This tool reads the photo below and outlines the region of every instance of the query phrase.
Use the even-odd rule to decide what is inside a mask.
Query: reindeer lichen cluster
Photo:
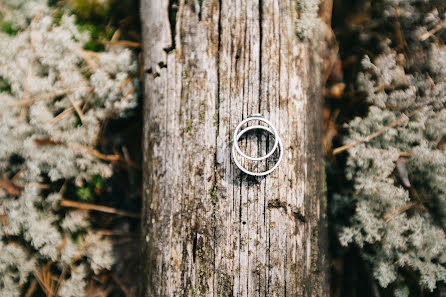
[[[299,14],[296,20],[296,32],[299,37],[303,39],[311,38],[316,33],[315,29],[322,25],[322,22],[318,16],[319,5],[321,1],[319,0],[302,0],[296,2],[298,14]]]
[[[341,227],[340,240],[343,245],[354,243],[361,248],[363,257],[372,265],[374,276],[382,287],[390,287],[396,296],[408,296],[413,282],[407,275],[412,275],[417,279],[419,287],[431,291],[446,280],[446,105],[446,55],[445,38],[446,14],[444,5],[440,5],[440,1],[395,1],[387,0],[373,2],[381,14],[381,24],[374,24],[375,29],[386,24],[393,24],[389,38],[381,38],[380,53],[373,58],[367,56],[362,60],[363,72],[359,74],[358,83],[371,106],[366,117],[355,119],[346,125],[348,132],[344,143],[353,145],[348,152],[346,175],[352,182],[354,188],[351,195],[340,194],[334,197],[337,202],[355,205],[355,211],[348,226]],[[366,41],[375,37],[364,29],[361,40]]]
[[[84,212],[62,209],[59,204],[63,194],[63,183],[69,183],[80,186],[93,176],[110,177],[112,169],[107,157],[95,149],[103,122],[114,117],[123,117],[137,105],[136,59],[130,50],[119,47],[108,48],[103,53],[84,51],[83,46],[90,38],[88,34],[79,30],[73,16],[65,15],[55,23],[52,10],[41,0],[27,1],[7,0],[2,2],[3,24],[7,22],[9,30],[0,31],[0,170],[1,177],[0,196],[0,296],[24,296],[24,291],[34,278],[41,286],[44,292],[53,296],[85,296],[88,275],[100,273],[103,269],[110,269],[114,261],[111,242],[90,228],[89,216]],[[58,279],[49,281],[49,287],[44,284],[45,267],[49,267]]]

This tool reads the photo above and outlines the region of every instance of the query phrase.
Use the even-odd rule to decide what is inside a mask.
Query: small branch
[[[75,208],[83,210],[91,210],[123,216],[135,218],[140,218],[140,214],[136,213],[119,210],[114,208],[105,206],[92,204],[88,203],[78,202],[70,200],[63,199],[62,201],[61,199],[60,205],[64,207]]]
[[[368,142],[373,139],[382,134],[388,130],[404,122],[407,118],[407,116],[403,114],[401,117],[396,120],[395,120],[388,125],[371,134],[367,136],[365,140],[359,140],[343,146],[339,147],[334,150],[333,151],[333,155],[335,155],[351,148],[359,144],[366,142]]]
[[[409,202],[404,206],[392,212],[385,215],[384,218],[385,222],[387,223],[392,219],[397,216],[407,211],[408,210],[416,207],[422,210],[425,210],[425,207],[419,202]]]
[[[30,59],[29,63],[27,76],[24,88],[24,93],[23,98],[26,99],[24,100],[29,99],[29,88],[32,77],[33,72],[34,54],[33,53],[33,57]]]
[[[80,109],[78,104],[76,104],[76,103],[72,97],[73,96],[68,95],[68,97],[72,105],[76,112],[79,116],[80,119],[82,123],[85,127],[85,121],[84,114],[81,109]]]
[[[442,29],[443,25],[444,24],[440,24],[442,23],[438,24],[433,28],[422,35],[419,38],[420,41],[424,41],[431,37],[432,36],[440,30]]]
[[[11,180],[13,183],[17,181],[22,175],[26,170],[27,169],[23,168],[19,170],[11,179]]]
[[[7,219],[6,215],[2,214],[0,214],[0,222],[3,227],[3,231],[6,237],[9,237],[9,234],[6,229],[7,225]]]
[[[118,41],[121,35],[121,31],[122,30],[118,29],[113,33],[113,35],[110,41],[113,42],[114,42]]]
[[[121,40],[119,41],[112,41],[104,42],[105,45],[116,46],[121,46],[133,48],[139,48],[141,47],[141,43],[137,42],[129,41],[125,40]]]
[[[40,273],[37,267],[38,266],[34,266],[34,274],[40,286],[45,293],[47,297],[51,297],[54,296],[54,292],[52,287],[51,284],[51,279],[48,277],[47,272],[47,265],[45,265]]]
[[[84,241],[75,255],[71,260],[71,264],[75,263],[77,261],[81,258],[83,253],[85,250],[90,244],[87,240],[84,240]]]
[[[135,86],[131,86],[124,96],[120,99],[119,104],[121,104],[126,101],[129,96],[133,93],[135,88],[133,87]]]
[[[8,14],[9,12],[3,5],[0,1],[0,14],[2,14],[4,16]]]
[[[126,78],[120,85],[118,89],[118,93],[120,93],[125,86],[131,82],[134,77],[130,76]]]
[[[396,38],[400,48],[405,52],[407,52],[408,47],[402,30],[401,29],[401,24],[399,19],[399,15],[398,6],[396,5],[394,5],[395,13],[395,21],[394,26]]]
[[[130,291],[120,279],[114,274],[112,274],[112,278],[114,281],[125,295],[127,297],[132,296],[131,292]]]
[[[133,237],[139,237],[139,234],[135,233],[131,233],[124,231],[117,231],[104,229],[101,229],[94,231],[98,234],[105,236],[114,236]]]
[[[76,88],[57,91],[40,95],[32,98],[21,100],[21,101],[10,104],[9,107],[20,107],[29,105],[41,100],[46,100],[53,99],[53,98],[65,95],[81,90],[91,91],[93,89],[89,87],[82,87],[80,88]]]
[[[16,182],[15,185],[20,188],[24,188],[28,185],[32,185],[39,189],[50,189],[50,185],[48,184],[44,184],[33,182],[23,184],[21,183]]]
[[[400,157],[406,157],[408,158],[412,156],[412,153],[400,151],[399,154]]]
[[[35,58],[36,46],[35,47],[36,41],[33,33],[37,32],[36,31],[35,29],[36,23],[36,22],[40,21],[42,15],[40,14],[42,13],[38,13],[32,20],[30,24],[31,29],[30,38],[31,48],[33,52],[33,56],[32,60],[36,59]]]
[[[398,150],[399,157],[406,157],[408,158],[412,156],[412,153],[408,152],[400,151]],[[379,149],[380,152],[384,153],[388,153],[389,151],[390,150],[383,149]]]
[[[395,89],[395,87],[391,85],[379,85],[375,87],[374,88],[374,92],[377,93],[377,92],[393,90]]]
[[[70,107],[59,114],[52,119],[51,122],[53,124],[57,123],[59,121],[67,115],[73,113],[74,109],[75,111],[74,107]]]
[[[0,188],[1,188],[8,192],[9,195],[14,196],[18,196],[22,193],[21,192],[17,185],[12,182],[11,180],[6,177],[4,177],[0,179]]]
[[[69,142],[63,143],[69,147],[70,147],[85,151],[85,152],[98,158],[107,161],[117,161],[121,159],[121,156],[117,154],[111,155],[106,155],[102,153],[87,146],[82,145],[75,143]]]
[[[79,52],[81,56],[86,62],[91,69],[95,71],[99,69],[99,67],[95,61],[94,61],[93,57],[97,57],[97,53],[95,52],[82,49],[80,49]]]
[[[116,154],[112,155],[107,155],[103,154],[96,150],[87,146],[71,142],[65,142],[55,141],[49,138],[37,138],[33,140],[35,141],[34,142],[39,145],[65,145],[72,148],[79,150],[81,150],[102,160],[109,161],[118,161],[122,159],[120,155]]]
[[[32,54],[29,60],[28,71],[24,87],[23,100],[28,100],[29,98],[29,88],[32,80],[33,74],[33,65],[35,62],[36,57],[35,36],[35,24],[40,18],[40,13],[38,13],[32,20],[30,24],[31,29],[30,36],[30,40],[32,52]],[[28,114],[28,109],[23,108],[20,113],[19,120],[21,122],[25,120]]]
[[[28,297],[34,296],[33,295],[36,289],[37,285],[37,281],[34,279],[31,283],[25,295],[23,296]]]
[[[65,277],[67,270],[67,265],[63,265],[63,267],[62,271],[57,279],[55,286],[55,290],[56,294],[58,292],[63,281]],[[66,246],[68,242],[68,238],[66,235],[64,239],[58,249],[58,253],[60,257],[61,253]]]
[[[63,281],[66,275],[67,271],[67,267],[65,264],[64,266],[61,273],[58,278],[56,283],[55,290],[57,292],[58,292]]]
[[[407,115],[403,114],[397,119],[393,121],[388,125],[382,128],[366,137],[367,138],[363,140],[359,140],[343,146],[337,148],[333,150],[333,155],[339,154],[340,153],[353,147],[362,143],[368,142],[382,134],[388,130],[402,123],[420,111],[425,107],[423,106],[413,111]]]

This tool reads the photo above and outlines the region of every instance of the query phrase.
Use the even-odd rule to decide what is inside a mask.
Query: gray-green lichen
[[[320,0],[298,0],[296,3],[298,16],[296,22],[296,32],[300,39],[308,39],[313,37],[316,29],[320,27],[323,21],[318,17],[318,12],[319,8]]]
[[[134,79],[137,69],[136,59],[130,50],[118,47],[99,53],[83,51],[83,45],[90,40],[89,34],[78,29],[73,16],[65,15],[56,23],[46,0],[20,1],[2,1],[2,14],[6,11],[4,18],[15,31],[0,32],[0,79],[3,83],[0,92],[0,180],[13,180],[15,187],[0,185],[0,296],[24,296],[27,283],[37,276],[47,263],[50,267],[50,272],[60,279],[55,295],[64,297],[85,296],[85,292],[88,276],[111,268],[115,260],[110,240],[91,229],[88,213],[62,209],[59,204],[62,199],[61,185],[67,182],[80,187],[95,175],[106,178],[111,176],[111,164],[100,159],[93,153],[103,121],[113,117],[123,117],[137,105]]]
[[[445,24],[446,16],[444,9],[436,6],[439,2],[425,1],[422,9],[412,1],[394,1],[388,0],[381,3],[384,22],[399,20],[407,44],[407,48],[397,48],[393,40],[384,38],[381,45],[381,51],[373,60],[367,56],[362,61],[363,71],[358,78],[358,84],[372,105],[364,118],[356,118],[345,126],[348,131],[345,143],[363,142],[350,148],[347,162],[346,175],[353,185],[352,194],[340,193],[334,196],[334,207],[346,207],[353,204],[356,209],[347,226],[342,226],[339,236],[341,243],[347,245],[354,243],[361,248],[364,259],[372,264],[374,277],[383,288],[392,285],[395,296],[410,296],[408,286],[413,284],[402,271],[412,271],[417,278],[419,287],[432,291],[437,287],[438,283],[446,281],[446,152],[444,144],[446,137],[446,60],[445,33],[440,31],[434,36],[429,36],[429,30],[438,25]],[[371,139],[367,137],[379,131],[378,136]],[[371,37],[362,33],[363,41]],[[398,125],[393,125],[399,118]]]

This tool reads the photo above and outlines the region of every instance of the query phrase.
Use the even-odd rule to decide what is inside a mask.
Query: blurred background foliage
[[[445,124],[441,118],[445,110],[445,74],[437,68],[446,68],[445,51],[445,1],[380,0],[376,1],[334,0],[332,26],[340,50],[325,88],[323,138],[326,166],[331,264],[331,296],[441,296],[445,295],[444,276],[444,226],[441,222],[445,184],[443,183],[445,154],[443,145]],[[340,151],[353,142],[349,150]]]

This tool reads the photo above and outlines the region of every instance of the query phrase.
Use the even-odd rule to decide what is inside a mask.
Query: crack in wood
[[[171,45],[170,47],[164,48],[164,52],[168,53],[176,49],[176,27],[177,15],[179,8],[179,1],[177,0],[167,0],[169,1],[168,6],[168,18],[170,27]]]
[[[312,65],[312,52],[299,41],[291,24],[296,13],[291,3],[277,0],[237,0],[233,3],[217,0],[143,0],[144,53],[146,62],[145,91],[144,156],[146,169],[143,188],[151,190],[145,197],[154,207],[145,206],[144,230],[150,240],[147,244],[148,285],[144,296],[242,296],[325,296],[320,289],[321,275],[313,275],[316,255],[320,255],[317,244],[321,234],[312,230],[317,227],[317,205],[320,200],[318,184],[312,184],[317,168],[315,143],[310,138],[318,109],[313,107],[319,102],[313,76],[317,68]],[[237,123],[249,114],[259,112],[263,114],[276,125],[283,138],[287,153],[279,169],[266,178],[253,178],[240,174],[233,165],[230,155],[232,131]],[[246,150],[254,155],[266,149],[272,140],[267,137],[247,145]],[[152,218],[156,218],[156,224],[150,224]]]

